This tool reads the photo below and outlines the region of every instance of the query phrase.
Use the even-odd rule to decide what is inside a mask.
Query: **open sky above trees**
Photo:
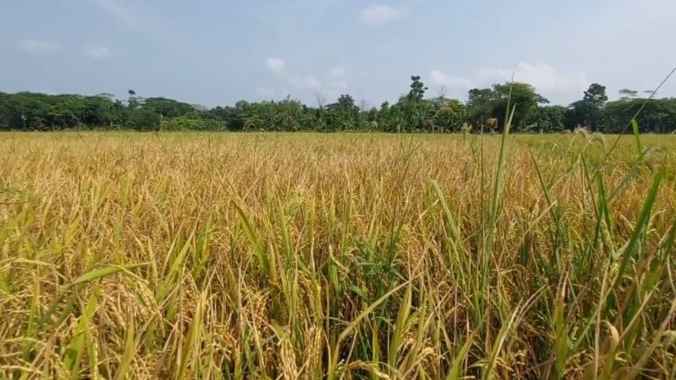
[[[622,87],[641,91],[653,88],[676,62],[676,50],[670,48],[676,4],[673,0],[631,1],[627,0],[571,1],[557,4],[532,0],[463,2],[427,0],[365,2],[353,0],[244,1],[112,0],[24,0],[5,2],[0,13],[0,92],[26,91],[87,94],[110,93],[125,98],[130,87],[147,97],[163,96],[211,106],[232,104],[241,99],[253,101],[284,98],[288,95],[310,105],[335,102],[339,94],[350,93],[356,102],[378,107],[384,101],[394,102],[407,91],[410,74],[419,74],[429,88],[428,95],[467,100],[468,90],[505,82],[515,72],[516,80],[530,83],[553,104],[567,105],[577,100],[593,81],[606,85],[609,99],[619,98]],[[671,82],[660,92],[659,97],[676,97],[676,82]]]

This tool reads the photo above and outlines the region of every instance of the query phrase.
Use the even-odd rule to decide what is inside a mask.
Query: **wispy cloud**
[[[61,45],[55,42],[40,40],[29,39],[25,40],[18,41],[17,46],[20,50],[26,53],[33,55],[46,55],[55,53],[61,50]]]
[[[279,78],[283,78],[287,84],[296,89],[308,90],[317,90],[321,88],[322,84],[314,75],[301,75],[290,72],[287,71],[287,66],[286,62],[283,58],[275,57],[271,57],[266,59],[265,63],[267,68]]]
[[[84,48],[83,52],[84,56],[90,59],[95,60],[103,60],[108,58],[112,56],[112,52],[110,48],[102,46],[90,46]]]
[[[135,27],[137,24],[137,20],[135,14],[130,7],[128,1],[124,0],[91,0],[103,10],[116,19],[126,25],[130,27]]]
[[[257,96],[268,99],[279,96],[294,95],[303,97],[307,99],[314,97],[328,100],[332,100],[348,90],[349,86],[345,68],[341,66],[337,65],[327,69],[323,75],[316,75],[313,73],[305,73],[299,72],[288,65],[285,59],[277,57],[273,57],[265,59],[265,65],[270,72],[273,73],[278,85],[284,88],[284,91],[278,88],[264,87],[257,88],[256,92]],[[291,90],[292,94],[287,90]]]
[[[375,4],[362,9],[359,16],[361,21],[367,25],[372,26],[381,26],[402,19],[406,13],[403,9],[394,7],[389,5]]]
[[[461,97],[465,96],[468,90],[475,87],[488,87],[493,84],[511,81],[513,76],[515,81],[528,83],[534,86],[539,93],[555,102],[567,102],[579,95],[589,83],[584,73],[565,73],[556,67],[545,63],[535,63],[521,62],[513,68],[495,67],[481,67],[469,77],[453,76],[441,70],[436,69],[431,71],[429,78],[431,85],[449,92],[449,95]]]
[[[544,63],[535,63],[521,62],[514,69],[490,67],[486,67],[479,69],[477,76],[479,81],[484,84],[489,84],[499,82],[510,81],[513,75],[515,81],[528,83],[534,86],[540,93],[546,97],[550,97],[556,101],[565,99],[570,100],[581,94],[589,83],[584,73],[565,73],[554,66]]]
[[[267,58],[266,63],[267,68],[273,72],[278,74],[283,72],[285,70],[286,64],[285,60],[278,58],[273,57],[271,58]]]

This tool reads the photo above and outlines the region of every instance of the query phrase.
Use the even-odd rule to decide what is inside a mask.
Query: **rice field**
[[[0,133],[0,379],[675,379],[676,367],[676,136],[615,136],[588,134],[532,135],[427,135],[272,133]]]

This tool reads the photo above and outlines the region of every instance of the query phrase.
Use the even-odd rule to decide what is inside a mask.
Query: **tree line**
[[[622,133],[640,109],[637,120],[643,132],[676,133],[676,98],[656,99],[641,97],[638,91],[623,89],[619,100],[609,101],[605,87],[596,83],[590,85],[579,100],[567,106],[552,105],[528,83],[504,83],[485,88],[470,89],[466,102],[441,96],[425,97],[428,89],[419,76],[412,76],[409,91],[394,103],[385,102],[379,107],[366,108],[358,106],[350,95],[341,95],[335,103],[310,107],[290,97],[280,101],[238,102],[233,106],[206,108],[162,97],[142,98],[130,89],[128,99],[121,100],[108,93],[92,96],[70,95],[50,95],[26,92],[10,94],[0,92],[0,130],[56,130],[85,128],[90,129],[132,129],[144,131],[165,130],[262,131],[359,131],[410,132],[450,132],[488,130],[499,130],[503,124],[509,101],[515,108],[512,125],[513,130],[521,132],[558,132],[583,128],[593,132]]]

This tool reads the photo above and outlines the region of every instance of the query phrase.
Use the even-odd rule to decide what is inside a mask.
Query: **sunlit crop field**
[[[507,136],[480,135],[108,133],[0,133],[0,378],[183,379],[562,379],[675,378],[676,367],[676,136],[605,136],[584,134]]]

